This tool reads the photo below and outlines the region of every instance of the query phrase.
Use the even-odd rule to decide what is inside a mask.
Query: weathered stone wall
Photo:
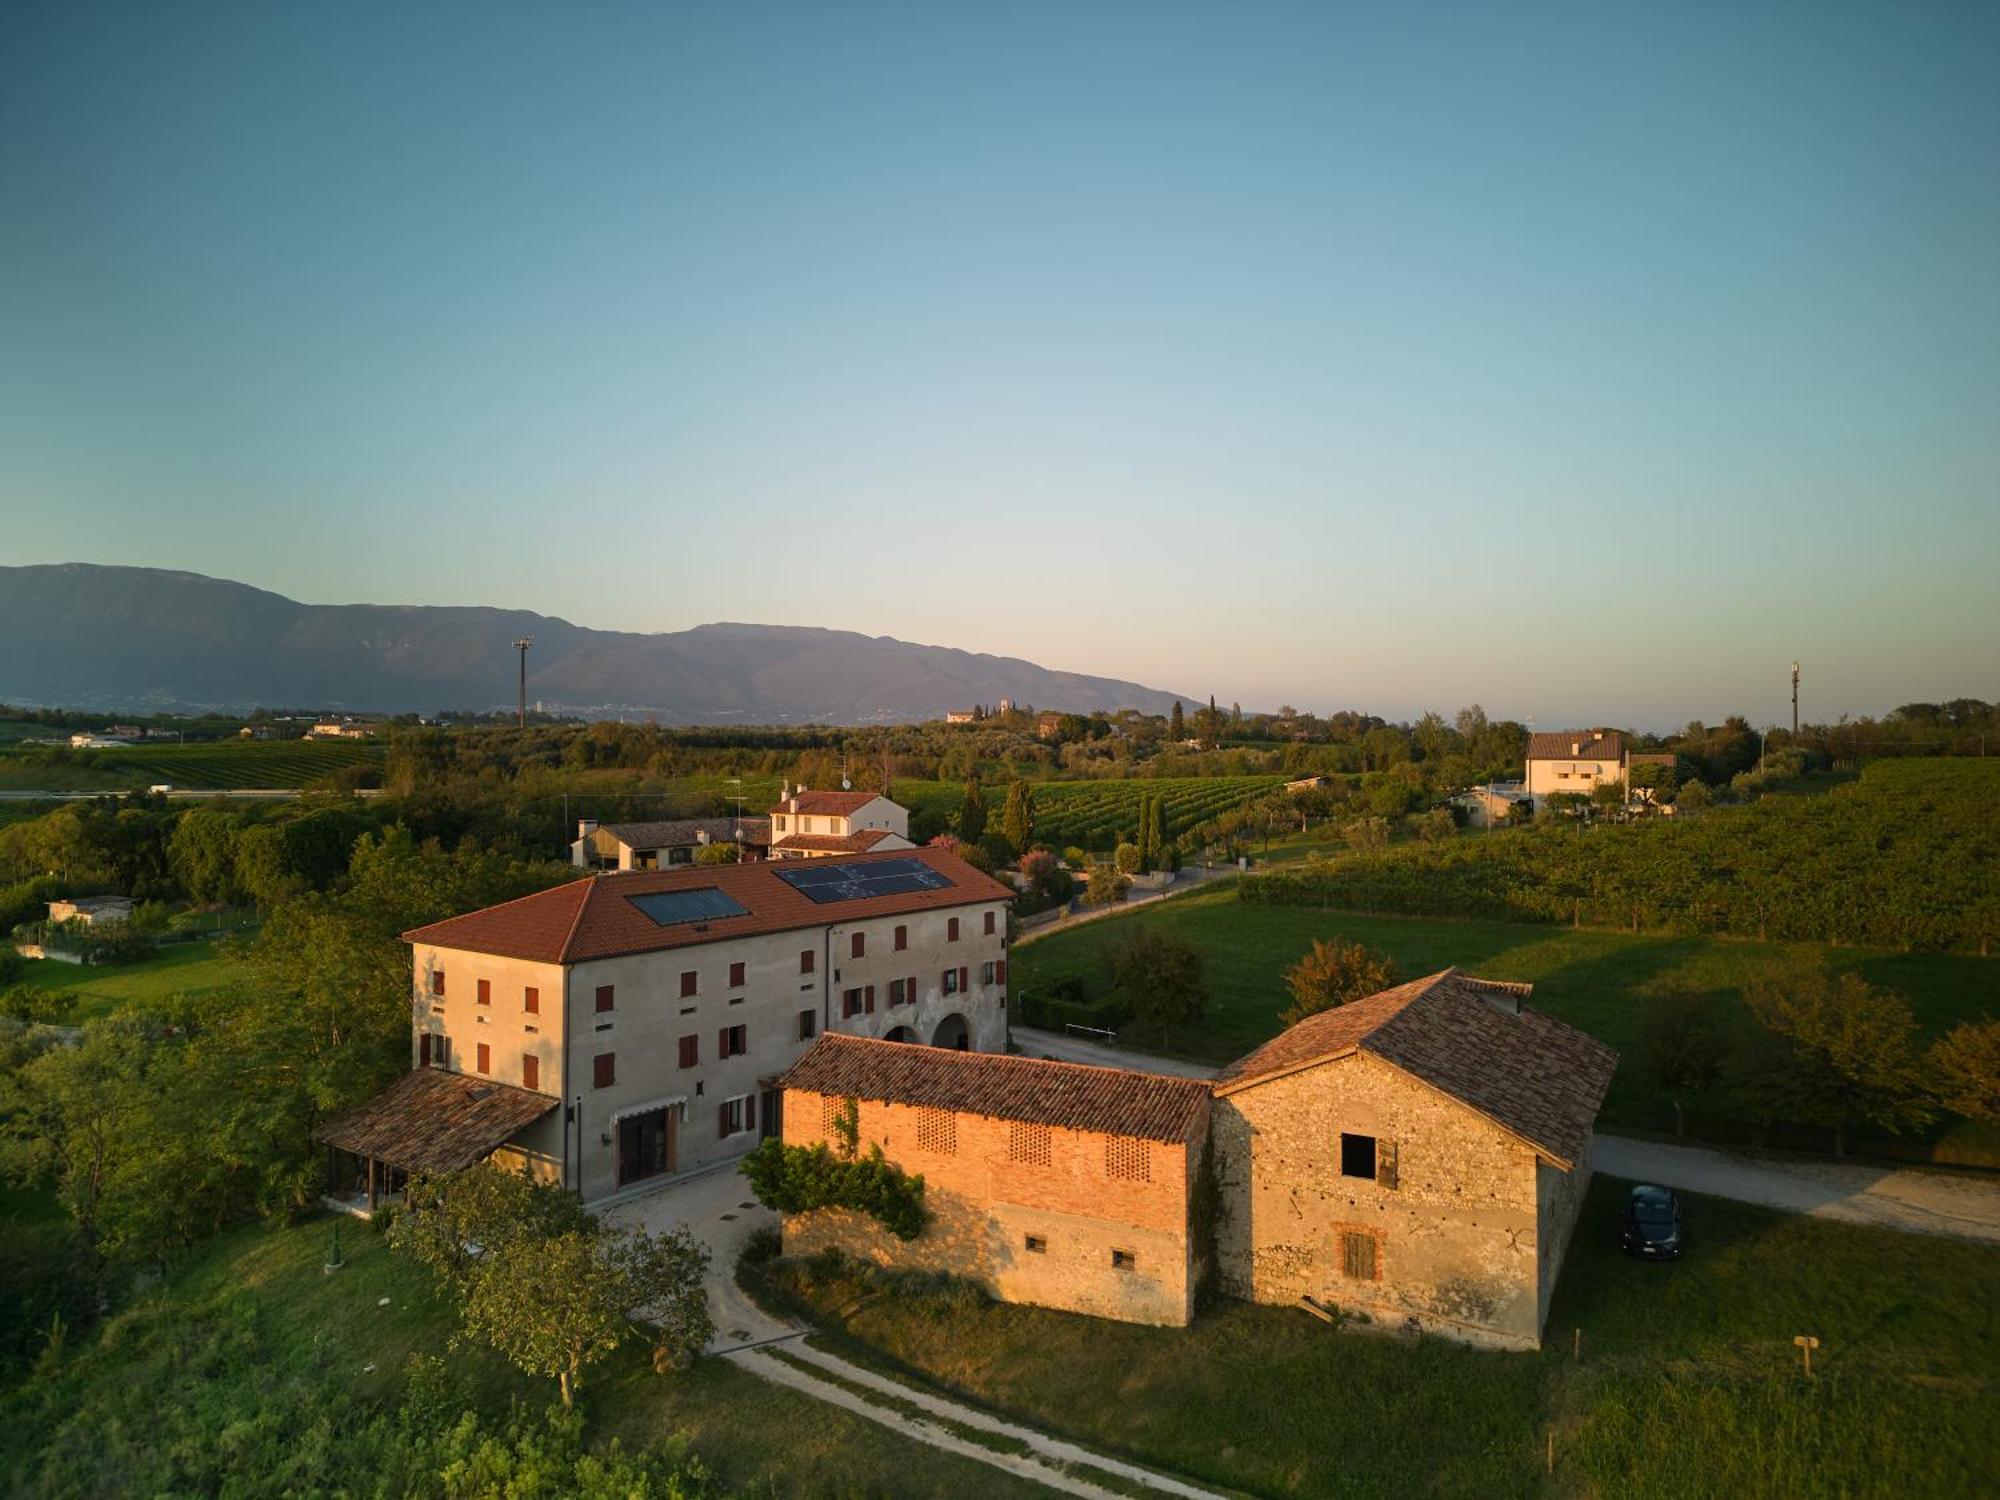
[[[1587,1144],[1583,1156],[1568,1172],[1543,1161],[1537,1165],[1539,1211],[1538,1224],[1539,1298],[1538,1327],[1545,1329],[1556,1283],[1593,1174]]]
[[[951,1147],[940,1150],[938,1113],[899,1104],[863,1101],[859,1105],[861,1150],[879,1142],[890,1161],[924,1177],[932,1223],[915,1242],[898,1241],[871,1218],[841,1210],[786,1217],[783,1232],[787,1254],[808,1254],[831,1247],[890,1266],[942,1271],[977,1279],[997,1298],[1135,1322],[1182,1325],[1192,1316],[1194,1268],[1188,1229],[1189,1179],[1207,1124],[1199,1119],[1187,1140],[1177,1143],[1118,1141],[1122,1162],[1145,1161],[1146,1181],[1111,1175],[1106,1135],[1048,1127],[1043,1151],[1012,1122],[961,1113],[950,1116]],[[788,1090],[784,1107],[784,1137],[790,1145],[829,1142],[827,1100],[821,1095]],[[1130,1266],[1115,1264],[1114,1251],[1131,1256]]]
[[[1359,1052],[1216,1099],[1213,1130],[1223,1215],[1217,1234],[1217,1273],[1222,1289],[1253,1301],[1284,1304],[1304,1296],[1399,1327],[1410,1324],[1486,1344],[1529,1348],[1538,1344],[1543,1308],[1540,1279],[1537,1159],[1532,1151],[1480,1115],[1377,1058]],[[1341,1176],[1340,1133],[1375,1136],[1379,1163],[1393,1146],[1395,1179],[1366,1180]],[[1375,1237],[1377,1279],[1362,1281],[1344,1273],[1342,1236],[1349,1231]]]

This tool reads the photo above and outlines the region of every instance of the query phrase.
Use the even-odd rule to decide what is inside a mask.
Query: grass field
[[[938,1297],[875,1295],[846,1273],[819,1280],[811,1262],[777,1262],[780,1289],[803,1298],[841,1352],[1097,1446],[1220,1485],[1268,1496],[1697,1496],[1981,1496],[2000,1483],[1990,1436],[2000,1408],[2000,1249],[1781,1215],[1719,1200],[1689,1199],[1690,1254],[1673,1266],[1630,1261],[1611,1243],[1622,1183],[1598,1179],[1568,1257],[1541,1355],[1479,1352],[1444,1342],[1330,1328],[1298,1310],[1221,1301],[1185,1330],[1146,1328],[1044,1310]],[[1794,1334],[1821,1338],[1815,1383],[1801,1380]],[[1572,1362],[1570,1337],[1582,1327],[1584,1359]],[[1545,1473],[1549,1433],[1555,1432],[1556,1472]]]
[[[60,751],[60,758],[48,760],[36,749],[0,748],[0,791],[130,791],[164,783],[179,789],[298,788],[349,766],[384,764],[386,748],[371,743],[283,741],[174,744],[91,751]]]
[[[1643,1077],[1637,1058],[1647,1001],[1670,986],[1715,991],[1729,1001],[1738,1041],[1748,1041],[1754,1025],[1740,1003],[1742,987],[1753,975],[1803,960],[1851,970],[1908,998],[1928,1035],[1964,1020],[2000,1014],[2000,962],[1961,955],[1884,953],[1807,944],[1768,944],[1707,937],[1640,935],[1525,924],[1369,916],[1333,911],[1243,903],[1228,885],[1168,900],[1128,916],[1058,932],[1017,948],[1013,962],[1014,985],[1022,994],[1075,975],[1093,995],[1109,990],[1108,950],[1138,923],[1174,931],[1203,952],[1211,1004],[1203,1023],[1172,1038],[1174,1054],[1219,1063],[1243,1054],[1280,1030],[1277,1016],[1288,1000],[1282,973],[1320,937],[1337,935],[1389,954],[1408,978],[1456,965],[1483,976],[1535,983],[1535,1005],[1606,1040],[1624,1054],[1599,1123],[1606,1129],[1671,1130],[1672,1107]],[[1725,1138],[1742,1110],[1728,1090],[1688,1104],[1689,1131]],[[1993,1145],[1987,1132],[1957,1127],[1958,1159],[1977,1159]],[[1128,1030],[1126,1042],[1147,1047],[1159,1040]]]
[[[82,1001],[72,1021],[78,1022],[107,1014],[125,1004],[151,1004],[181,993],[196,995],[224,987],[232,977],[233,965],[213,941],[203,940],[160,949],[140,963],[112,967],[80,966],[49,960],[28,960],[20,984],[42,989],[75,991]]]
[[[479,1407],[494,1415],[515,1398],[538,1410],[554,1398],[554,1383],[527,1379],[477,1347],[447,1348],[455,1321],[421,1269],[390,1254],[371,1229],[344,1221],[345,1270],[322,1272],[331,1221],[321,1217],[290,1228],[240,1227],[226,1232],[161,1286],[73,1343],[58,1375],[0,1393],[0,1493],[25,1496],[141,1494],[276,1496],[318,1490],[283,1464],[338,1460],[338,1414],[398,1400],[405,1360],[413,1353],[441,1354],[466,1377]],[[912,1444],[872,1424],[766,1384],[722,1361],[704,1360],[684,1376],[656,1377],[639,1348],[629,1347],[589,1374],[580,1396],[595,1444],[618,1438],[629,1448],[657,1443],[683,1431],[729,1493],[742,1495],[968,1497],[974,1500],[1012,1500],[1038,1492],[994,1469]],[[350,1494],[372,1493],[368,1474],[344,1476]],[[316,1419],[274,1431],[280,1411]]]

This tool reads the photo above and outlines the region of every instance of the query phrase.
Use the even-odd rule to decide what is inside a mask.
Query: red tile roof
[[[1604,1043],[1520,1003],[1533,987],[1480,979],[1448,969],[1303,1020],[1217,1074],[1216,1092],[1226,1095],[1358,1050],[1375,1055],[1482,1113],[1566,1168],[1587,1151],[1594,1118],[1615,1069],[1618,1054]]]
[[[1618,730],[1579,730],[1569,731],[1538,732],[1530,735],[1527,753],[1527,759],[1555,759],[1622,760],[1625,749],[1624,735]]]
[[[1207,1107],[1210,1091],[1206,1081],[1003,1054],[967,1052],[827,1032],[778,1081],[779,1087],[803,1092],[939,1108],[989,1117],[1170,1142],[1184,1141]]]
[[[385,1162],[408,1171],[454,1171],[477,1163],[519,1131],[558,1106],[559,1099],[480,1077],[421,1067],[403,1076],[365,1103],[321,1125],[314,1139]]]
[[[1014,892],[944,849],[927,847],[853,856],[856,864],[892,859],[923,861],[952,881],[947,887],[824,904],[816,903],[782,879],[779,871],[798,868],[787,862],[678,867],[668,870],[602,873],[403,933],[408,942],[550,963],[575,963],[627,954],[678,948],[794,929],[841,924],[901,913],[1011,899]],[[717,889],[745,908],[745,914],[662,926],[627,899],[657,892]]]
[[[798,814],[849,816],[878,797],[878,793],[843,791],[800,791],[795,797]],[[787,799],[769,809],[771,814],[784,814],[792,812],[791,799]]]
[[[770,846],[775,853],[792,850],[832,853],[865,853],[887,837],[901,837],[886,829],[865,829],[846,835],[801,834],[782,837]]]

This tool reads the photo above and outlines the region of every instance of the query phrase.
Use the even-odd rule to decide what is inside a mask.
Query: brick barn
[[[975,1279],[997,1298],[1142,1323],[1183,1325],[1190,1321],[1200,1268],[1191,1220],[1192,1184],[1207,1138],[1210,1098],[1206,1082],[1007,1055],[972,1053],[828,1034],[782,1076],[784,1137],[788,1145],[835,1144],[836,1123],[848,1100],[855,1101],[862,1149],[879,1142],[890,1161],[924,1177],[932,1225],[913,1242],[899,1241],[866,1215],[835,1209],[786,1218],[785,1253],[806,1255],[831,1246],[885,1265],[943,1271]]]

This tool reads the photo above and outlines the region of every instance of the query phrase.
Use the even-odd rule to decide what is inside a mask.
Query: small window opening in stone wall
[[[1136,1269],[1136,1258],[1135,1253],[1128,1250],[1113,1249],[1111,1258],[1113,1269],[1130,1271]]]
[[[1012,1121],[1009,1126],[1008,1145],[1008,1157],[1012,1161],[1039,1166],[1049,1166],[1051,1162],[1051,1131],[1048,1125]]]
[[[1111,1178],[1137,1181],[1150,1181],[1150,1151],[1148,1142],[1137,1138],[1114,1136],[1106,1140],[1106,1173]]]
[[[956,1123],[954,1114],[947,1110],[924,1107],[918,1109],[917,1132],[919,1149],[936,1154],[956,1154]]]
[[[1025,1247],[1028,1252],[1037,1254],[1046,1253],[1047,1246],[1045,1237],[1038,1235],[1030,1234],[1025,1236]]]
[[[1376,1176],[1376,1137],[1343,1132],[1340,1136],[1340,1172],[1341,1176],[1374,1180]]]
[[[1379,1266],[1378,1243],[1376,1236],[1363,1230],[1342,1232],[1341,1241],[1343,1274],[1351,1279],[1378,1280],[1380,1273]]]

